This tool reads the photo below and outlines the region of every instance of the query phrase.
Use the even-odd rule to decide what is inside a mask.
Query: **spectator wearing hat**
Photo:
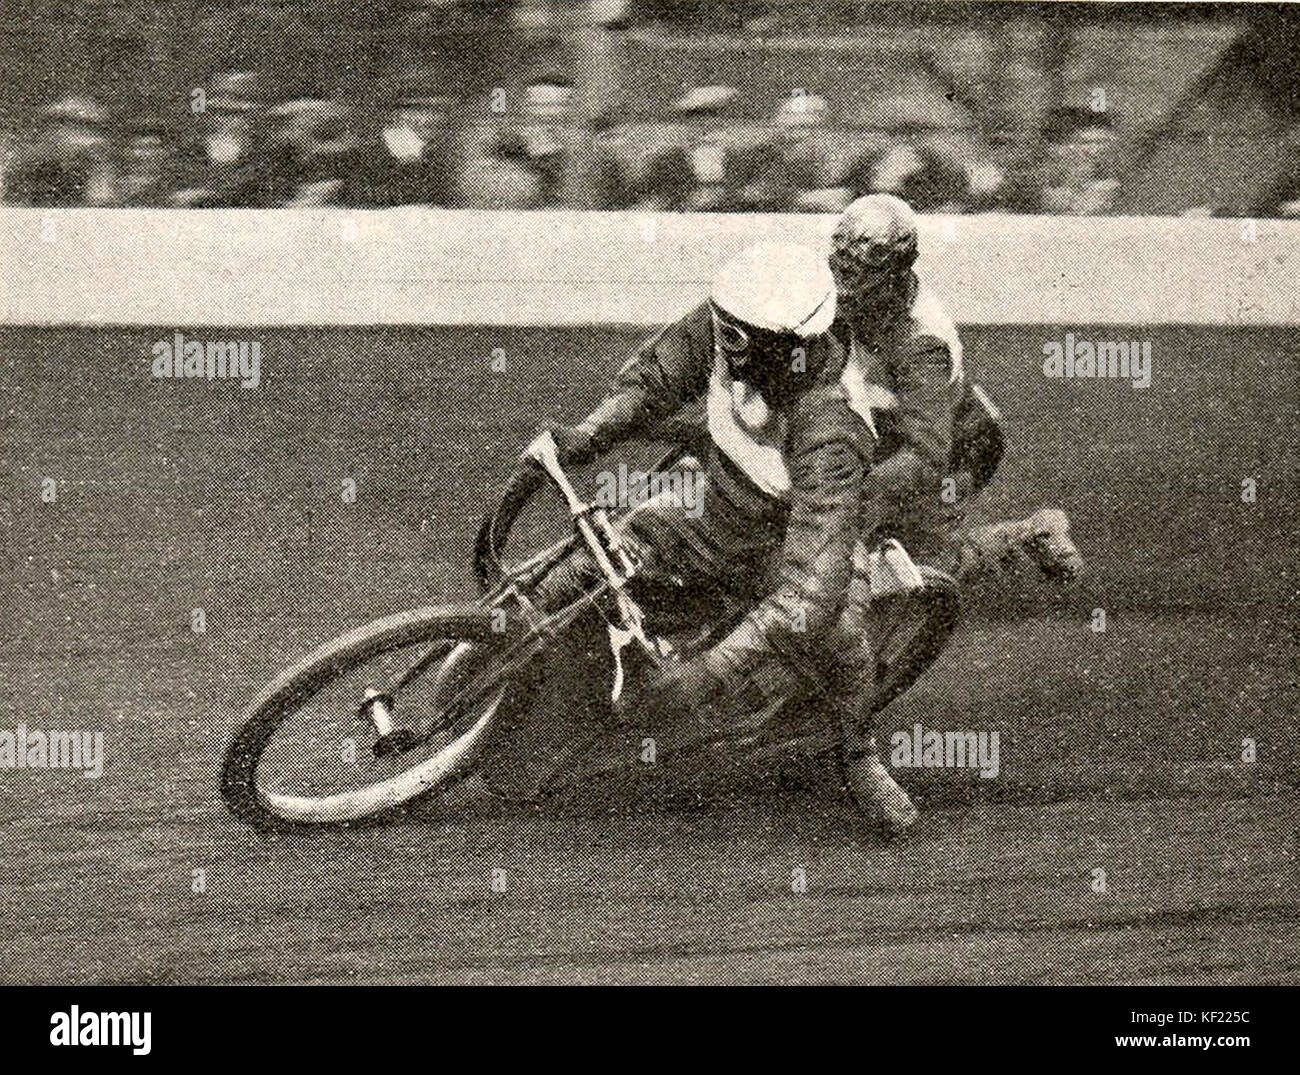
[[[464,208],[504,210],[534,209],[544,206],[543,184],[535,168],[526,142],[520,132],[514,131],[505,134],[491,143],[486,153],[470,155],[460,172],[456,205]]]
[[[523,111],[517,122],[470,151],[461,169],[458,183],[457,204],[468,208],[543,208],[566,203],[566,173],[574,130],[573,109],[574,86],[562,75],[544,75],[533,79],[525,86]]]
[[[794,94],[781,103],[775,118],[781,154],[790,191],[790,209],[795,211],[824,212],[840,211],[848,205],[851,195],[847,189],[835,183],[819,139],[827,137],[830,114],[829,104],[818,94]]]
[[[571,152],[575,123],[573,113],[575,89],[571,80],[562,75],[548,75],[530,80],[524,91],[524,118],[520,131],[527,157],[539,181],[541,205],[556,205],[565,201],[566,173]]]
[[[451,98],[430,91],[427,87],[428,73],[413,69],[404,79],[404,87],[397,96],[376,135],[363,146],[350,198],[354,204],[376,207],[412,204],[445,205],[451,201],[455,158],[454,133],[450,119]]]
[[[1043,131],[1046,159],[1041,189],[1039,211],[1075,215],[1096,215],[1112,212],[1119,184],[1114,175],[1116,142],[1110,114],[1081,107],[1062,107],[1049,112]]]
[[[308,96],[283,102],[268,111],[265,175],[259,197],[260,204],[305,207],[343,204],[351,201],[349,185],[355,182],[361,163],[361,146],[350,127],[350,109],[324,96]]]
[[[722,85],[696,86],[672,103],[671,110],[691,131],[685,143],[666,148],[653,156],[647,165],[638,200],[638,208],[659,211],[726,211],[730,200],[727,181],[728,141],[723,126],[727,110],[739,93],[734,87]]]
[[[5,199],[12,204],[49,207],[109,205],[114,201],[116,175],[110,152],[110,142],[106,134],[107,113],[92,99],[84,96],[71,96],[43,108],[41,129],[35,140],[17,159],[5,180]]]
[[[840,210],[849,202],[849,190],[829,182],[827,166],[817,142],[819,133],[825,131],[828,115],[828,103],[819,95],[799,92],[783,100],[773,116],[773,139],[749,151],[736,151],[735,166],[729,169],[730,207],[735,209],[774,212],[827,212]]]
[[[205,94],[195,97],[194,114],[198,124],[198,137],[183,147],[176,161],[176,179],[170,200],[173,205],[185,207],[251,207],[263,204],[266,164],[260,126],[262,117],[258,99],[259,76],[253,71],[237,70],[218,73]]]
[[[843,182],[855,198],[874,193],[890,194],[903,200],[919,212],[958,213],[966,211],[969,201],[969,184],[966,170],[927,143],[927,131],[919,125],[905,124],[898,129],[892,142],[882,150],[867,154],[850,163],[845,170]]]
[[[167,130],[156,117],[146,115],[136,118],[128,127],[121,153],[122,160],[115,200],[117,204],[128,207],[158,207],[169,205],[169,170],[171,154]]]

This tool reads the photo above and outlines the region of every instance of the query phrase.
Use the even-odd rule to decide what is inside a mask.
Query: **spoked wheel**
[[[473,763],[503,708],[522,703],[528,677],[522,674],[534,652],[516,644],[518,637],[494,632],[490,610],[478,607],[433,607],[402,613],[372,622],[323,646],[278,677],[251,705],[246,719],[226,752],[221,794],[234,815],[262,829],[341,825],[390,818],[415,800],[450,784]]]
[[[874,712],[882,710],[912,685],[933,663],[942,651],[959,620],[960,604],[958,583],[946,573],[926,566],[919,566],[924,585],[920,589],[901,596],[886,598],[872,607],[876,625],[875,650],[877,661]]]

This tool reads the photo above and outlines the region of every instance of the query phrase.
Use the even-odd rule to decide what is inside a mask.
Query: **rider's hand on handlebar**
[[[555,443],[561,463],[566,466],[579,466],[594,459],[597,453],[590,435],[578,429],[551,422],[542,425],[533,439],[545,433],[550,433]],[[527,498],[543,486],[548,478],[542,464],[525,449],[508,483],[506,499]]]
[[[554,422],[547,422],[538,430],[538,435],[549,432],[555,442],[561,464],[568,466],[582,466],[594,460],[598,453],[592,434],[580,427],[573,427]],[[538,465],[525,454],[523,460]]]

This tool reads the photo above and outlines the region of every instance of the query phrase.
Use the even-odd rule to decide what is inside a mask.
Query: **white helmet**
[[[747,248],[723,266],[715,276],[711,296],[715,342],[733,378],[750,384],[771,403],[779,405],[800,395],[818,376],[825,357],[825,348],[811,348],[806,345],[829,330],[836,314],[836,291],[834,278],[824,258],[808,247],[766,241]]]
[[[710,300],[717,310],[743,327],[808,338],[821,334],[829,329],[834,318],[836,294],[834,279],[825,259],[809,248],[791,243],[761,242],[747,248],[723,265],[714,277]]]

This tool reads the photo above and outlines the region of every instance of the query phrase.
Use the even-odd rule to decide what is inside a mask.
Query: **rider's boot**
[[[1066,584],[1076,582],[1083,575],[1084,561],[1069,532],[1069,518],[1060,508],[1041,508],[1026,519],[1002,522],[972,528],[965,537],[960,557],[959,577],[968,578],[980,575],[1000,574],[1027,562],[1051,582]]]
[[[880,758],[874,735],[855,745],[846,735],[844,765],[846,778],[850,792],[858,808],[868,815],[886,837],[900,835],[917,821],[919,812],[905,790],[895,781]]]
[[[1078,581],[1084,573],[1084,561],[1079,550],[1071,538],[1069,517],[1064,510],[1057,508],[1041,508],[1027,519],[1033,533],[1028,542],[1028,553],[1045,576],[1051,580],[1065,583]]]

